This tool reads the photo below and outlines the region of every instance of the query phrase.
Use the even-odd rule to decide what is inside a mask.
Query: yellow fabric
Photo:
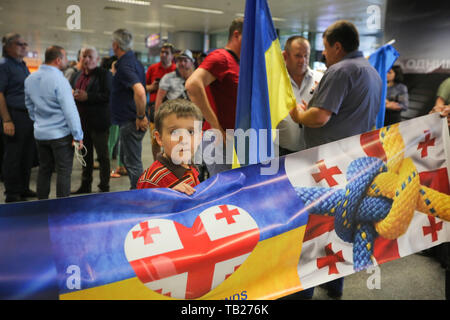
[[[245,262],[225,281],[204,296],[199,300],[214,300],[231,299],[238,296],[245,296],[249,299],[274,299],[299,290],[301,286],[297,271],[297,267],[300,256],[302,241],[306,227],[305,225],[272,238],[259,242]],[[172,299],[147,288],[137,277],[105,285],[60,295],[60,300],[150,300],[165,300]]]

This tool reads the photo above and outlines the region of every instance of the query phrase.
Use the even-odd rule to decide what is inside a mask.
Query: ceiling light
[[[149,6],[151,3],[147,1],[133,0],[109,0],[110,2],[114,2],[128,4],[141,5],[145,6]]]
[[[200,8],[183,6],[168,4],[163,5],[163,7],[171,9],[182,10],[206,13],[219,14],[223,14],[224,12],[219,10],[215,10]]]
[[[148,22],[134,21],[126,20],[125,23],[128,24],[140,27],[149,28],[174,28],[174,26],[166,23],[154,22]]]
[[[282,22],[287,20],[284,18],[272,17],[272,20],[275,21]],[[236,16],[243,17],[244,17],[244,14],[242,13],[237,13]]]

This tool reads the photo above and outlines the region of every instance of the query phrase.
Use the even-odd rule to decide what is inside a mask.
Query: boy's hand
[[[192,195],[196,190],[192,187],[190,185],[183,183],[181,183],[177,185],[172,189],[183,193],[184,193],[188,195]]]

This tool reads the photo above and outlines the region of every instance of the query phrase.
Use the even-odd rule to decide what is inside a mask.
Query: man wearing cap
[[[158,109],[162,102],[166,100],[170,100],[179,98],[188,99],[188,96],[185,89],[185,82],[188,78],[194,71],[194,59],[191,50],[183,50],[176,58],[176,70],[163,76],[160,82],[159,87],[156,98],[155,105],[155,111]]]
[[[161,79],[157,93],[154,107],[156,112],[161,104],[165,101],[181,98],[190,100],[185,89],[185,83],[188,78],[194,71],[194,59],[191,50],[183,50],[176,58],[176,67],[175,71],[165,74]],[[156,143],[154,143],[155,138],[152,138],[152,152],[155,159],[160,150],[160,146]]]

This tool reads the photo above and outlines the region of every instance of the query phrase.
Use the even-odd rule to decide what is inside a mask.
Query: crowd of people
[[[177,52],[172,44],[164,43],[160,51],[160,61],[145,70],[133,51],[133,36],[127,29],[117,29],[112,36],[113,58],[104,59],[101,64],[98,52],[93,46],[80,49],[78,61],[69,67],[65,49],[56,45],[47,48],[44,63],[31,75],[24,61],[28,47],[21,35],[13,33],[3,36],[3,57],[0,64],[0,109],[3,149],[2,175],[5,188],[5,202],[23,201],[29,198],[48,199],[52,172],[57,174],[56,197],[68,197],[71,193],[71,179],[74,153],[81,153],[85,164],[82,170],[81,184],[74,194],[92,193],[94,161],[94,149],[98,159],[100,182],[97,190],[108,193],[110,178],[128,174],[130,189],[166,187],[191,195],[200,182],[198,169],[190,163],[200,143],[204,149],[211,143],[215,143],[213,158],[223,161],[205,161],[209,176],[231,169],[231,163],[226,159],[227,129],[234,129],[238,88],[243,18],[236,18],[231,22],[227,44],[196,61],[188,48]],[[329,26],[323,34],[323,55],[327,68],[324,74],[309,68],[311,49],[308,40],[300,36],[291,36],[285,44],[283,55],[296,99],[298,104],[279,125],[278,155],[284,155],[373,130],[381,102],[382,79],[359,50],[359,33],[351,22],[341,20]],[[401,121],[401,112],[408,108],[408,91],[402,80],[402,70],[397,65],[387,74],[386,125]],[[430,112],[439,112],[450,120],[450,78],[439,87],[436,103]],[[142,140],[150,128],[154,163],[145,171],[142,162]],[[174,148],[184,140],[175,141],[170,138],[173,132],[181,129],[188,133],[189,147]],[[195,140],[195,134],[210,127],[221,134],[214,139]],[[331,296],[342,295],[343,278],[327,284]],[[39,165],[36,193],[30,189],[30,171],[35,164]],[[111,158],[118,144],[119,166],[111,171]],[[312,289],[301,292],[305,297],[312,297]]]
[[[72,194],[92,193],[93,169],[98,164],[100,182],[97,187],[99,192],[108,192],[110,179],[128,174],[132,190],[145,170],[142,166],[142,140],[149,128],[154,160],[166,150],[155,137],[163,132],[155,128],[155,115],[167,100],[188,100],[201,111],[204,130],[221,133],[214,139],[202,139],[202,149],[214,144],[213,152],[200,168],[210,176],[231,168],[231,162],[226,160],[227,129],[234,129],[239,73],[243,18],[236,18],[231,22],[227,43],[224,48],[217,49],[208,54],[202,54],[196,62],[190,49],[177,51],[171,43],[163,43],[160,49],[160,61],[145,69],[133,51],[133,35],[123,28],[114,31],[112,46],[114,56],[101,59],[95,47],[85,47],[79,50],[77,60],[68,65],[65,49],[56,45],[46,49],[44,62],[34,74],[30,74],[24,60],[28,46],[21,35],[14,33],[3,36],[3,56],[0,66],[0,111],[3,149],[2,164],[2,176],[5,187],[5,202],[14,202],[36,197],[40,199],[48,198],[51,174],[57,171],[57,197],[70,195],[70,180],[74,152],[82,153],[85,164],[82,169],[81,185]],[[298,104],[278,126],[279,133],[276,153],[280,156],[371,130],[379,109],[382,83],[379,76],[359,50],[359,33],[352,23],[342,20],[331,25],[323,34],[323,55],[327,68],[325,73],[310,69],[311,48],[308,40],[301,36],[292,36],[285,42],[283,55],[296,99]],[[400,66],[395,66],[387,73],[387,86],[385,126],[401,121],[401,112],[408,108],[408,93]],[[449,115],[449,79],[439,88],[435,105],[430,112],[440,112],[444,117]],[[37,193],[30,189],[29,184],[31,168],[39,164]],[[111,169],[111,158],[118,153],[118,168]]]

